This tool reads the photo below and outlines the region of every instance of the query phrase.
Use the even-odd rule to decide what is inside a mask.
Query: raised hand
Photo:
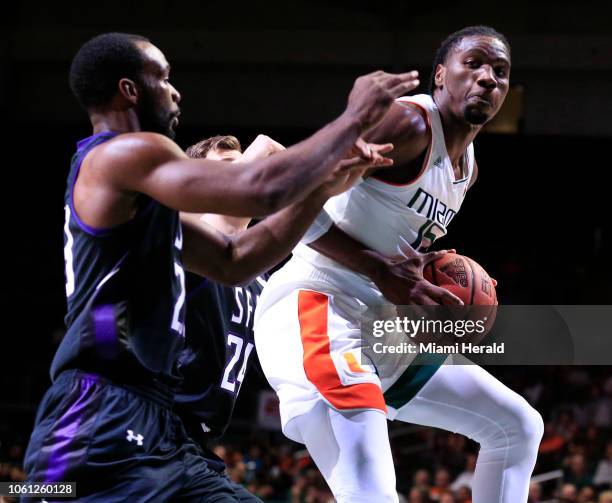
[[[359,140],[348,155],[354,155],[351,157],[343,160],[338,164],[336,168],[320,188],[325,193],[326,197],[331,197],[339,194],[351,188],[365,173],[370,167],[389,166],[393,164],[393,160],[382,155],[389,152],[393,149],[393,144],[370,144],[363,141]]]
[[[357,118],[361,124],[363,132],[375,125],[383,118],[396,98],[414,89],[419,85],[418,72],[414,71],[401,74],[391,74],[381,71],[377,71],[357,78],[348,99],[346,113]]]
[[[247,148],[244,152],[239,162],[249,162],[265,158],[277,152],[285,150],[285,147],[268,136],[261,134],[259,134],[251,144]]]

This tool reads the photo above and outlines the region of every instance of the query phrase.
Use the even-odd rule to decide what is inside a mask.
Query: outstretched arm
[[[75,205],[81,219],[95,227],[110,227],[129,220],[133,215],[137,194],[145,194],[169,207],[188,212],[217,213],[238,216],[267,215],[301,199],[324,181],[338,163],[355,144],[360,135],[382,119],[396,97],[414,88],[418,83],[416,72],[398,75],[376,72],[357,79],[349,97],[347,108],[341,116],[306,140],[282,152],[264,159],[241,165],[187,158],[177,145],[165,137],[151,133],[134,133],[121,135],[95,149],[85,161],[75,186]]]
[[[270,157],[252,162],[250,166],[243,164],[243,170],[234,168],[226,174],[220,174],[218,169],[211,177],[192,176],[189,180],[176,180],[184,161],[171,163],[163,168],[166,175],[163,183],[155,184],[162,187],[162,192],[155,195],[162,197],[167,193],[181,195],[174,200],[165,203],[172,207],[183,205],[180,209],[185,211],[210,212],[241,216],[265,215],[276,211],[304,197],[324,181],[338,163],[354,145],[360,135],[381,120],[392,105],[395,97],[415,87],[417,81],[415,72],[397,76],[376,72],[367,76],[358,78],[350,94],[346,111],[337,119],[308,139]],[[167,190],[175,181],[183,190]]]
[[[248,283],[258,275],[272,268],[287,256],[299,241],[320,211],[324,203],[329,197],[342,192],[352,186],[372,163],[354,159],[343,163],[325,183],[304,200],[293,204],[244,231],[229,236],[221,233],[202,220],[199,215],[189,214],[181,214],[185,239],[183,261],[186,267],[193,272],[219,282],[232,285]],[[389,165],[388,159],[379,155],[391,150],[392,145],[368,145],[374,152],[375,162],[380,165]],[[351,163],[351,170],[346,169]]]
[[[287,207],[244,231],[230,235],[226,235],[217,230],[197,216],[186,214],[181,215],[184,237],[183,261],[186,268],[190,271],[218,282],[230,285],[243,285],[249,283],[258,275],[272,268],[280,262],[290,253],[321,209],[325,199],[313,196]]]

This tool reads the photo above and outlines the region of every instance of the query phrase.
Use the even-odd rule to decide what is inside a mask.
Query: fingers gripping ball
[[[428,264],[424,270],[424,276],[428,281],[449,291],[461,299],[466,306],[486,306],[469,308],[467,318],[473,320],[486,318],[485,323],[485,331],[483,335],[489,332],[495,322],[497,299],[495,284],[484,268],[471,258],[453,253],[448,253],[435,261]]]

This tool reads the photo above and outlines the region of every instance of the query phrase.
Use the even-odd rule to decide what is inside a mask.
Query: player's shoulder
[[[175,157],[181,157],[185,155],[177,144],[167,137],[161,134],[150,132],[132,132],[118,135],[111,140],[102,144],[92,152],[94,156],[101,160],[108,160],[118,162],[132,160],[138,162],[144,162],[148,160],[170,160]]]
[[[426,112],[416,104],[409,102],[396,100],[391,106],[388,112],[380,123],[375,127],[373,131],[365,135],[366,141],[377,142],[391,142],[395,144],[401,144],[408,140],[412,142],[420,139],[424,142],[427,142],[430,134],[429,123]]]
[[[397,121],[397,126],[404,134],[413,136],[426,135],[429,130],[429,120],[428,113],[423,106],[415,102],[406,100],[397,99],[391,108],[394,110]]]
[[[94,148],[83,161],[83,171],[99,180],[115,181],[121,185],[120,181],[132,177],[137,177],[165,163],[185,158],[185,155],[177,144],[170,139],[160,134],[149,132],[135,132],[133,133],[123,133],[104,143]]]

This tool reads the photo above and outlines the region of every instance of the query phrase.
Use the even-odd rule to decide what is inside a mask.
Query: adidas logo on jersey
[[[442,162],[442,158],[440,157],[438,157],[438,158],[434,160],[433,165],[439,168],[442,168],[443,164]]]

